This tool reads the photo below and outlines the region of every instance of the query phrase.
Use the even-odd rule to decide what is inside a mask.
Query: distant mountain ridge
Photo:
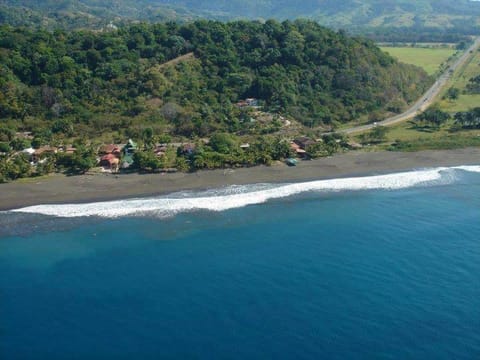
[[[144,20],[148,21],[175,20],[189,20],[201,17],[223,20],[243,18],[250,19],[263,19],[274,18],[283,20],[304,17],[316,20],[323,25],[335,28],[392,26],[397,27],[411,27],[416,26],[445,28],[450,27],[479,26],[480,2],[468,0],[308,0],[301,1],[293,0],[143,0],[136,1],[120,0],[62,0],[58,1],[48,0],[1,0],[0,5],[0,23],[21,24],[22,21],[34,23],[43,22],[47,24],[55,21],[76,24],[88,23],[101,24],[113,20]]]

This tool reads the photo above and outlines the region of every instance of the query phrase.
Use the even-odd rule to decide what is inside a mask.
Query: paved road
[[[354,127],[337,131],[338,133],[349,134],[365,131],[380,125],[383,126],[389,126],[415,117],[419,112],[424,111],[427,107],[431,105],[452,74],[461,66],[465,63],[472,53],[478,49],[480,45],[480,37],[478,37],[470,47],[442,74],[425,94],[407,110],[404,112],[376,123]]]

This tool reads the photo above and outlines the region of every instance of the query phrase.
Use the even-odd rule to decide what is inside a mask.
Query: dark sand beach
[[[283,164],[245,168],[204,171],[194,173],[156,174],[103,174],[72,176],[54,175],[44,178],[24,180],[0,185],[0,210],[6,210],[41,204],[91,202],[136,197],[144,197],[175,192],[183,190],[194,190],[218,188],[234,184],[238,185],[258,183],[281,183],[298,182],[323,179],[389,173],[415,169],[445,166],[480,164],[480,148],[466,148],[468,149],[425,151],[408,153],[390,152],[350,152],[331,157],[308,161],[301,161],[296,167],[289,167]]]

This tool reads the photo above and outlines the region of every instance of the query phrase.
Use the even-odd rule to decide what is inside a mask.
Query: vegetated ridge
[[[282,20],[303,17],[318,21],[323,25],[335,28],[376,27],[435,28],[440,31],[450,28],[478,29],[478,22],[477,18],[480,14],[480,3],[467,0],[347,0],[343,1],[331,0],[307,0],[303,1],[283,0],[264,0],[260,1],[248,0],[233,0],[229,1],[217,0],[140,0],[135,2],[123,0],[65,0],[61,1],[45,0],[4,0],[0,6],[0,21],[16,25],[33,25],[73,27],[86,27],[105,26],[109,21],[136,20],[158,21],[173,20],[190,20],[200,17],[220,20],[243,19],[265,19],[274,18]]]
[[[310,127],[348,122],[363,114],[377,110],[400,111],[406,104],[417,99],[432,81],[422,69],[399,63],[368,40],[350,37],[324,28],[313,22],[304,20],[293,22],[268,21],[264,24],[244,21],[226,23],[203,21],[182,25],[172,23],[151,25],[139,24],[108,32],[50,32],[0,27],[0,116],[35,131],[50,130],[58,121],[70,124],[80,134],[132,128],[132,123],[139,124],[146,121],[164,124],[169,131],[184,136],[204,136],[220,130],[230,132],[247,131],[249,118],[235,103],[246,98],[256,98],[267,112],[287,115]],[[166,67],[158,65],[192,52],[186,60]]]

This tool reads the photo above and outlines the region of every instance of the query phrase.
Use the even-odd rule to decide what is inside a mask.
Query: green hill
[[[58,25],[68,27],[101,26],[113,20],[140,20],[159,21],[171,19],[185,19],[189,20],[200,17],[223,20],[243,18],[248,19],[291,19],[302,17],[313,19],[324,25],[335,28],[376,27],[424,27],[441,29],[455,27],[466,28],[477,28],[480,14],[480,2],[465,0],[346,0],[342,1],[332,0],[307,0],[303,1],[283,0],[229,0],[140,0],[135,2],[124,0],[65,0],[61,1],[45,0],[4,0],[0,5],[0,19],[3,23],[18,24],[30,24]]]
[[[425,72],[416,67],[399,63],[368,40],[350,37],[324,28],[313,22],[304,20],[279,22],[270,20],[265,23],[240,21],[228,23],[202,21],[181,25],[173,23],[152,25],[138,24],[106,32],[29,30],[24,28],[0,27],[0,117],[5,122],[16,123],[36,132],[58,132],[58,125],[67,123],[81,135],[131,129],[148,121],[160,124],[159,128],[186,136],[203,136],[219,131],[238,132],[246,129],[244,114],[234,103],[246,98],[257,98],[268,112],[288,115],[308,126],[352,121],[361,115],[379,109],[396,108],[417,98],[431,81]],[[185,61],[172,62],[169,66],[159,66],[170,60],[189,53]],[[163,108],[166,103],[173,110],[173,114]]]
[[[117,25],[139,20],[155,21],[184,20],[191,20],[198,17],[188,10],[180,8],[173,9],[159,4],[152,4],[148,1],[104,0],[66,0],[62,1],[44,0],[33,1],[27,0],[5,0],[0,2],[0,23],[16,26],[29,26],[53,29],[55,28],[72,29],[84,28],[89,29],[97,29],[106,27],[109,23],[113,22]]]
[[[322,24],[335,26],[380,25],[394,25],[403,26],[407,24],[423,23],[425,25],[434,25],[439,27],[458,22],[462,18],[470,18],[480,15],[480,4],[467,0],[346,0],[342,1],[332,0],[307,0],[303,1],[283,0],[274,1],[270,0],[257,1],[249,0],[233,0],[229,1],[215,0],[161,0],[159,1],[151,1],[152,4],[162,4],[180,6],[196,12],[209,12],[213,15],[254,18],[288,18],[307,17],[320,20]]]

